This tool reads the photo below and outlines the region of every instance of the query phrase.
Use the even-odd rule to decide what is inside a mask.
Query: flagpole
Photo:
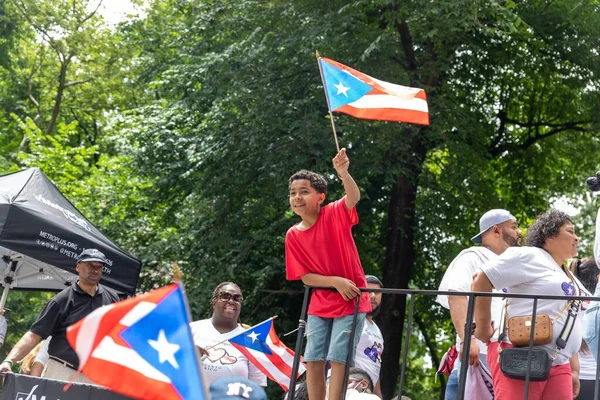
[[[317,50],[316,49],[315,53],[317,58],[319,70],[323,86],[328,107],[329,114],[330,116],[330,120],[334,137],[337,151],[339,154],[340,149],[338,140],[335,126],[333,116],[331,110],[327,89],[325,82],[321,64],[321,58]]]
[[[268,319],[261,322],[250,327],[251,328],[246,329],[246,331],[250,330],[262,324],[275,319],[279,316],[277,315],[274,316],[269,318]],[[203,348],[204,350],[208,350],[213,348],[225,342],[229,341],[229,339],[226,339],[209,346]],[[240,334],[235,334],[237,335],[230,336],[233,337],[238,335]]]
[[[181,271],[177,262],[176,261],[172,263],[173,275],[173,280],[181,289],[185,311],[188,319],[191,323],[192,319],[191,314],[184,285],[183,283]],[[207,381],[204,376],[200,353],[198,346],[194,346],[194,357],[198,370],[200,382],[203,389],[204,399],[210,399],[210,394],[208,386],[206,383]],[[188,323],[187,327],[188,333],[193,344],[193,336],[190,327],[189,323]]]

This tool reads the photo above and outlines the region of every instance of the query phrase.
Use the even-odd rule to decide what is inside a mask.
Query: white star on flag
[[[257,339],[258,341],[258,335],[259,337],[260,333],[255,333],[257,332],[253,331],[247,336],[250,337],[252,339],[252,343],[254,343]]]
[[[345,87],[341,81],[340,80],[339,84],[334,84],[334,87],[336,87],[338,91],[337,90],[337,95],[343,94],[346,97],[348,97],[347,92],[350,88],[351,87]]]
[[[157,350],[159,357],[159,361],[162,365],[167,360],[174,368],[179,369],[178,363],[175,358],[175,353],[180,350],[180,345],[168,342],[164,330],[160,330],[157,340],[147,340],[150,346]]]

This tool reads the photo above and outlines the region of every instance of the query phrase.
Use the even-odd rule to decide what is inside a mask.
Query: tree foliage
[[[335,149],[314,51],[386,81],[423,88],[427,91],[432,123],[429,127],[359,120],[342,115],[334,117],[341,145],[348,149],[352,172],[363,194],[358,210],[361,220],[354,233],[365,271],[383,276],[386,287],[435,289],[449,261],[468,244],[481,214],[491,207],[508,208],[524,227],[556,198],[584,192],[583,178],[597,168],[598,134],[598,46],[600,15],[596,1],[432,1],[356,0],[352,1],[150,0],[144,16],[108,29],[94,10],[95,3],[10,0],[0,6],[0,53],[8,56],[0,65],[0,168],[4,171],[39,165],[66,195],[102,230],[145,262],[142,291],[168,281],[171,260],[181,261],[194,318],[206,317],[211,289],[224,279],[239,282],[247,299],[241,319],[254,323],[277,313],[279,333],[294,329],[302,299],[300,283],[285,281],[283,240],[286,230],[297,220],[287,205],[287,178],[298,169],[308,168],[324,174],[330,181],[329,200],[343,195],[331,165]],[[427,297],[417,297],[406,388],[414,398],[431,398],[439,386],[422,360],[427,353],[434,370],[452,335],[447,313]],[[386,341],[382,385],[385,397],[390,398],[397,384],[405,302],[404,296],[386,296],[379,320]],[[589,235],[589,221],[583,216],[581,225]]]

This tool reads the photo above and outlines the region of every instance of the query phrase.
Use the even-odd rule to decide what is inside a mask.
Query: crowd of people
[[[528,386],[528,399],[541,400],[576,398],[582,400],[592,399],[596,373],[600,319],[600,302],[588,304],[572,296],[600,296],[598,260],[600,256],[600,212],[598,216],[594,258],[577,259],[578,239],[571,218],[561,211],[551,210],[539,215],[527,231],[525,245],[521,246],[522,233],[516,218],[508,210],[494,209],[485,213],[479,220],[480,232],[471,239],[475,245],[459,253],[446,270],[438,290],[445,292],[492,292],[494,296],[477,296],[473,321],[467,321],[468,300],[464,294],[439,295],[437,301],[449,310],[456,333],[456,342],[445,357],[449,376],[444,399],[451,400],[464,396],[458,392],[463,355],[468,362],[467,399],[522,399]],[[383,337],[374,320],[382,300],[381,292],[364,291],[360,288],[381,289],[384,285],[378,277],[364,273],[351,230],[358,221],[356,205],[360,199],[360,190],[348,170],[350,162],[344,148],[333,159],[333,166],[344,188],[344,196],[325,205],[327,182],[323,176],[308,170],[298,171],[289,178],[289,205],[300,221],[288,230],[285,240],[286,277],[313,287],[307,317],[303,360],[306,366],[306,376],[294,389],[294,399],[337,400],[346,392],[346,399],[382,399],[380,383],[381,357],[384,347]],[[48,302],[29,331],[20,339],[0,365],[0,372],[10,371],[15,363],[22,361],[21,373],[56,379],[91,383],[83,374],[75,374],[80,360],[65,338],[67,328],[96,309],[120,300],[118,294],[99,283],[107,260],[98,249],[87,249],[78,256],[76,267],[79,279]],[[241,288],[234,282],[222,282],[214,288],[210,299],[211,317],[190,323],[193,339],[201,355],[202,372],[215,400],[225,396],[252,399],[265,399],[266,375],[227,340],[249,328],[239,320],[244,298]],[[554,295],[556,299],[540,299],[535,302],[530,298],[510,297],[511,294]],[[355,305],[358,301],[356,334],[352,337]],[[484,386],[477,386],[478,376],[491,378]],[[347,364],[351,367],[348,381],[344,377]]]
[[[594,399],[594,385],[596,373],[598,314],[600,307],[571,297],[598,295],[600,291],[597,287],[599,270],[597,262],[600,240],[597,233],[595,244],[595,258],[577,259],[579,239],[569,215],[557,210],[550,210],[538,216],[528,228],[524,246],[520,246],[521,233],[515,217],[505,210],[495,209],[487,212],[480,219],[480,233],[471,240],[478,245],[462,251],[449,266],[439,287],[439,291],[482,292],[496,292],[497,296],[478,296],[475,302],[474,321],[466,321],[467,297],[463,295],[438,296],[438,302],[449,310],[457,334],[455,348],[458,356],[449,377],[445,395],[446,400],[456,400],[464,343],[469,340],[468,369],[482,370],[491,376],[492,384],[479,392],[477,382],[467,382],[465,391],[470,393],[464,398],[499,399],[523,399],[526,391],[529,399],[578,399],[583,400]],[[503,297],[501,293],[556,296],[556,299],[537,299],[534,322],[533,298]],[[531,325],[535,326],[532,346],[533,358],[528,358]],[[530,382],[526,379],[528,363]],[[474,391],[481,397],[471,397]]]

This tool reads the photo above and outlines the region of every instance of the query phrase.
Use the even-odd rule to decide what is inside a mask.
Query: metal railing
[[[371,292],[407,296],[408,316],[405,326],[405,339],[402,347],[401,362],[401,368],[398,385],[398,398],[402,396],[405,382],[409,345],[413,321],[415,300],[414,296],[418,295],[431,296],[445,295],[452,296],[463,296],[468,298],[465,332],[469,332],[473,321],[475,300],[478,297],[524,298],[533,300],[532,328],[530,333],[528,359],[525,383],[524,400],[528,400],[529,391],[531,359],[535,332],[535,320],[537,312],[538,300],[579,300],[600,301],[600,297],[515,294],[492,292],[467,292],[445,291],[402,289],[382,288],[378,289],[360,288],[361,292]],[[292,374],[287,399],[294,400],[298,372],[302,350],[308,305],[312,289],[324,289],[335,290],[334,288],[324,287],[313,287],[305,286],[303,303],[298,328],[295,350],[295,356],[292,368]],[[461,360],[461,367],[459,375],[458,398],[460,400],[464,398],[470,346],[470,340],[465,340]],[[600,362],[596,366],[596,375],[594,393],[594,400],[600,400]],[[357,315],[360,296],[357,296],[355,301],[354,316],[351,333],[351,339],[356,332]],[[347,358],[344,381],[348,381],[350,364]],[[348,358],[355,352],[352,346],[353,342],[349,340]],[[577,318],[582,318],[585,311],[580,309]],[[600,360],[600,345],[595,359]],[[346,384],[343,388],[342,399],[346,394]]]

